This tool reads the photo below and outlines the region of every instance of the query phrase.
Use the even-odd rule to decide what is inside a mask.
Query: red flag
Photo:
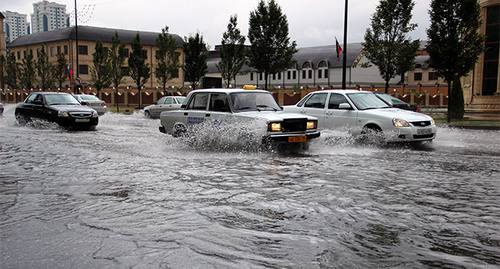
[[[68,66],[68,73],[69,79],[70,81],[73,74],[73,70]]]
[[[337,54],[338,61],[340,61],[340,54],[342,51],[342,49],[336,37],[335,38],[336,42]]]

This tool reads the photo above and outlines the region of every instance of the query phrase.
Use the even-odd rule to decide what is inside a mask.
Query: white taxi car
[[[176,137],[186,135],[197,131],[195,126],[201,124],[208,125],[214,133],[219,128],[230,125],[237,125],[249,129],[262,136],[263,141],[278,144],[307,144],[310,140],[320,136],[317,126],[317,117],[292,113],[284,113],[270,92],[262,90],[230,89],[200,89],[189,93],[186,101],[179,110],[161,112],[160,117],[160,125],[159,130],[164,133],[168,133]]]
[[[373,138],[378,138],[384,142],[413,142],[432,141],[436,136],[437,129],[433,118],[427,115],[420,113],[391,107],[380,99],[373,93],[368,91],[348,90],[322,90],[309,93],[295,105],[283,107],[285,112],[300,113],[318,117],[318,129],[338,129],[342,127],[347,128],[351,133],[359,135],[369,136]]]

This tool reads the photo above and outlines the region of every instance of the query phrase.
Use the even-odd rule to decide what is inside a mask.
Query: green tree
[[[430,58],[428,62],[430,67],[434,69],[440,77],[444,78],[448,84],[449,96],[447,121],[451,122],[452,116],[457,114],[453,112],[457,103],[451,91],[451,83],[456,79],[468,75],[469,71],[473,69],[481,52],[484,52],[484,36],[477,32],[481,24],[480,6],[477,0],[433,0],[431,4],[431,8],[429,12],[431,21],[430,27],[427,31],[429,41],[426,48]]]
[[[29,53],[23,58],[21,68],[21,74],[20,78],[22,86],[27,89],[30,90],[33,88],[36,77],[36,66],[34,58],[32,49],[29,49]]]
[[[5,87],[5,77],[7,62],[7,60],[3,54],[0,54],[0,89],[4,89]]]
[[[410,23],[412,16],[412,10],[415,4],[412,0],[381,0],[371,20],[371,28],[366,29],[365,40],[363,44],[365,55],[370,61],[378,67],[380,74],[386,83],[384,92],[388,93],[389,81],[397,75],[410,70],[411,67],[400,65],[406,63],[410,64],[414,61],[420,41],[418,40],[412,42],[407,36],[408,33],[416,28],[417,24]]]
[[[282,14],[281,9],[274,0],[271,0],[267,5],[261,0],[256,10],[250,13],[249,24],[249,31],[248,36],[251,46],[249,57],[249,65],[264,73],[265,77],[265,89],[267,89],[268,83],[268,76],[271,74],[281,72],[290,67],[295,63],[293,56],[297,51],[295,41],[290,43],[288,23],[286,15]]]
[[[110,73],[112,85],[117,89],[122,82],[124,76],[128,74],[128,73],[124,67],[126,57],[126,53],[125,44],[120,39],[116,31],[112,39],[112,43],[111,47],[108,52],[108,63],[110,67]]]
[[[11,89],[15,89],[19,88],[20,72],[20,70],[19,63],[16,62],[14,53],[12,53],[8,58],[6,66],[5,82]]]
[[[130,75],[137,87],[139,96],[139,108],[141,108],[142,102],[141,89],[146,83],[150,76],[150,71],[149,66],[146,62],[147,58],[147,50],[143,49],[140,39],[140,35],[138,33],[131,43],[132,51],[128,60],[130,71]]]
[[[115,30],[115,34],[112,37],[112,43],[111,47],[108,52],[108,58],[107,60],[109,64],[110,68],[111,85],[113,85],[116,91],[115,94],[115,98],[116,108],[119,113],[118,92],[118,87],[122,82],[124,76],[128,74],[128,70],[124,68],[124,64],[126,57],[126,53],[125,44],[121,41],[117,32]]]
[[[178,77],[181,66],[179,59],[179,54],[176,52],[177,48],[177,42],[174,36],[168,33],[168,26],[166,26],[158,36],[156,40],[156,44],[158,48],[156,56],[157,66],[155,69],[155,73],[157,80],[162,86],[165,96],[166,94],[166,85],[168,81],[174,78]]]
[[[185,59],[183,68],[186,81],[191,82],[192,87],[194,90],[208,71],[207,61],[208,57],[208,53],[206,50],[206,45],[204,41],[202,36],[198,33],[193,36],[186,37],[183,44],[184,54]]]
[[[231,81],[235,81],[236,75],[242,72],[240,71],[247,62],[246,53],[245,40],[246,40],[245,36],[241,35],[240,31],[237,27],[237,16],[235,15],[230,17],[230,21],[227,27],[227,31],[223,33],[222,46],[220,52],[221,59],[217,66],[218,69],[221,74],[222,78],[226,85],[226,88],[230,86]]]
[[[55,65],[53,67],[55,80],[58,84],[60,89],[61,87],[62,89],[62,85],[65,80],[68,79],[68,71],[67,73],[68,67],[67,69],[68,65],[65,55],[62,53],[58,53],[57,56],[57,61]]]
[[[45,46],[43,45],[42,44],[40,51],[40,57],[39,55],[36,65],[37,71],[38,77],[39,75],[40,86],[42,90],[47,90],[45,89],[53,88],[55,83],[53,68],[52,64],[49,61],[48,56],[45,50]]]
[[[110,62],[108,60],[108,54],[100,40],[97,40],[95,46],[95,52],[91,55],[93,55],[93,65],[91,68],[91,82],[96,89],[97,93],[98,97],[101,89],[109,87],[112,83],[111,78],[112,73],[111,72]]]

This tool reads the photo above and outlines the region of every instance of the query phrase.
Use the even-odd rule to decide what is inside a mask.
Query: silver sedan
[[[167,96],[160,98],[158,101],[151,105],[144,108],[144,113],[146,117],[155,118],[159,118],[161,113],[161,112],[171,110],[176,110],[180,108],[182,104],[186,97],[184,96]]]
[[[107,105],[105,101],[101,100],[96,96],[91,94],[75,94],[74,97],[83,105],[89,106],[97,111],[99,115],[104,115],[107,111]]]

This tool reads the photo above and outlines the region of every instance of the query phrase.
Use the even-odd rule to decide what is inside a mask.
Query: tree
[[[149,66],[146,62],[147,58],[147,50],[143,49],[143,47],[140,41],[140,36],[138,32],[136,36],[131,43],[132,51],[128,60],[130,71],[130,75],[136,85],[138,90],[139,100],[139,108],[141,108],[142,102],[141,89],[146,83],[150,76],[150,71]]]
[[[179,69],[181,66],[179,59],[179,54],[176,52],[177,48],[177,42],[173,35],[168,33],[168,26],[166,26],[158,36],[156,40],[156,44],[158,48],[156,56],[157,66],[155,69],[155,73],[157,80],[162,86],[165,96],[166,94],[166,85],[168,81],[179,76]]]
[[[112,85],[117,89],[122,82],[124,76],[129,73],[124,69],[124,65],[126,57],[125,43],[120,40],[117,31],[115,34],[112,38],[112,43],[111,47],[108,52],[108,56],[107,60],[110,67],[110,73]]]
[[[111,72],[110,62],[107,60],[108,56],[107,50],[105,50],[101,41],[97,39],[95,46],[95,52],[91,55],[93,55],[93,65],[91,68],[91,82],[96,89],[98,97],[101,90],[110,86],[112,81],[111,80]]]
[[[220,52],[221,59],[217,66],[218,69],[221,74],[223,80],[225,81],[226,87],[230,86],[231,81],[235,81],[236,75],[240,73],[242,68],[247,61],[246,57],[245,36],[241,35],[240,31],[237,27],[237,16],[235,15],[230,17],[230,21],[227,27],[227,31],[223,33],[222,46]]]
[[[64,54],[62,53],[58,53],[57,56],[57,61],[55,65],[54,66],[54,74],[55,80],[58,84],[60,89],[61,87],[62,89],[62,85],[65,80],[68,79],[68,64]]]
[[[6,82],[5,81],[6,68],[7,64],[7,60],[3,54],[0,54],[0,89],[4,89],[5,87]]]
[[[14,53],[12,53],[8,58],[6,66],[6,75],[4,76],[5,82],[6,84],[10,86],[11,89],[17,89],[19,86],[19,73],[20,68],[19,67],[19,63],[16,62]]]
[[[271,74],[281,72],[290,67],[295,63],[293,56],[297,51],[295,41],[290,43],[288,24],[286,15],[282,14],[281,9],[274,0],[271,0],[267,5],[261,0],[256,10],[250,13],[249,24],[249,31],[248,36],[251,46],[249,57],[249,65],[264,73],[265,77],[265,89],[267,89],[268,77]]]
[[[194,36],[190,36],[185,38],[183,46],[185,59],[183,68],[185,76],[186,81],[191,82],[192,88],[195,89],[198,84],[208,71],[207,61],[208,57],[208,53],[206,50],[206,45],[203,40],[203,38],[198,32]]]
[[[40,85],[41,89],[45,90],[54,87],[55,80],[53,74],[53,67],[51,63],[49,61],[47,53],[45,51],[45,47],[46,46],[42,45],[40,51],[40,56],[39,56],[36,64],[37,72],[38,75],[40,79]]]
[[[124,68],[124,64],[126,56],[125,43],[121,42],[118,34],[115,30],[115,34],[112,38],[112,43],[111,47],[108,52],[108,56],[107,60],[110,67],[110,78],[112,84],[116,90],[115,94],[115,100],[117,111],[119,113],[118,92],[118,87],[122,82],[124,76],[128,74],[128,71]]]
[[[22,61],[20,78],[22,86],[27,89],[29,90],[34,87],[34,83],[36,76],[36,66],[34,58],[32,49],[29,49],[29,53],[24,57]]]
[[[481,52],[484,52],[484,36],[477,32],[481,24],[480,6],[477,0],[433,0],[431,4],[430,14],[431,24],[429,29],[427,29],[428,41],[426,49],[430,57],[428,61],[430,67],[436,71],[438,76],[443,77],[448,84],[449,96],[447,121],[451,122],[452,117],[455,104],[454,94],[452,93],[451,84],[455,79],[468,75],[469,71],[473,69]]]
[[[371,28],[366,29],[365,40],[363,44],[365,55],[370,61],[378,67],[380,74],[386,83],[384,92],[388,93],[389,81],[397,75],[410,70],[412,64],[416,56],[416,52],[419,46],[420,41],[418,40],[412,42],[410,38],[407,38],[407,34],[416,28],[417,24],[410,23],[412,16],[412,10],[415,4],[412,0],[381,0],[371,20]]]

